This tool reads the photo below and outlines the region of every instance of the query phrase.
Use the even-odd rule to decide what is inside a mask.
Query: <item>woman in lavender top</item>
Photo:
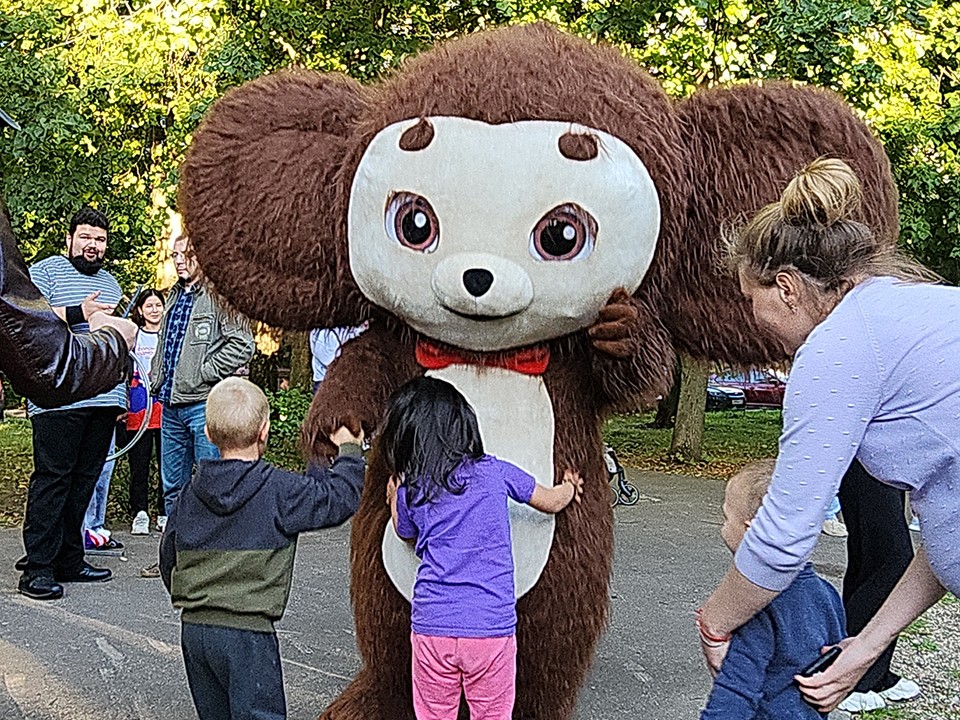
[[[960,593],[960,342],[960,289],[935,284],[936,277],[917,263],[882,250],[867,228],[850,218],[860,201],[860,185],[851,168],[839,160],[819,159],[796,176],[778,202],[768,206],[730,238],[729,255],[756,316],[795,357],[785,396],[779,453],[773,482],[723,581],[702,607],[700,618],[701,637],[723,639],[769,603],[793,580],[813,552],[824,513],[854,457],[879,481],[912,492],[920,520],[923,546],[882,608],[858,635],[843,642],[843,653],[829,671],[798,682],[809,701],[824,711],[835,708],[895,636],[947,592]],[[702,647],[709,666],[718,669],[728,644],[711,641]]]
[[[421,376],[403,386],[392,397],[383,424],[381,443],[392,476],[386,493],[397,535],[415,543],[415,552],[421,559],[414,586],[411,617],[412,669],[414,708],[418,720],[457,719],[462,688],[474,720],[510,720],[515,694],[516,621],[514,573],[507,497],[545,512],[557,513],[582,493],[582,482],[577,473],[567,472],[561,485],[544,487],[522,469],[484,453],[476,415],[462,394],[446,381]]]

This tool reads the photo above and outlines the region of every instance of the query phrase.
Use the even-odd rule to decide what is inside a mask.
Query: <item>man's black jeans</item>
[[[85,552],[81,534],[83,518],[106,457],[119,409],[112,406],[48,411],[31,417],[33,432],[34,470],[30,480],[23,531],[23,540],[27,558],[26,576],[30,577],[74,574],[82,567]]]

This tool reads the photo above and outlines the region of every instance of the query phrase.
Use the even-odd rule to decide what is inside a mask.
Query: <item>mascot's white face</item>
[[[376,135],[364,153],[353,181],[348,218],[350,267],[360,289],[375,304],[395,313],[418,331],[435,340],[474,351],[498,351],[567,335],[590,325],[615,288],[624,287],[632,294],[639,286],[653,257],[659,232],[660,208],[656,188],[643,163],[623,141],[595,129],[552,121],[530,121],[493,125],[458,117],[430,117],[434,137],[417,150],[401,149],[401,135],[418,124],[417,119],[391,124]],[[560,151],[560,139],[567,134],[592,136],[598,151],[589,159],[571,159]]]

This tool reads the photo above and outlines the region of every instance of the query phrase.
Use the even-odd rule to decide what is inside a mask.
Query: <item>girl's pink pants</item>
[[[417,720],[456,720],[462,691],[469,707],[471,720],[510,720],[515,698],[516,654],[516,637],[482,638],[460,638],[428,636],[411,633],[412,652],[413,700]]]

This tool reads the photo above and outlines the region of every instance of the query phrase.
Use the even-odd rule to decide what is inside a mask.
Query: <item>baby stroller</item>
[[[630,506],[636,505],[640,498],[639,490],[627,480],[624,469],[619,462],[615,452],[611,446],[604,445],[604,457],[611,486],[612,498],[611,505],[615,506],[619,504]]]

